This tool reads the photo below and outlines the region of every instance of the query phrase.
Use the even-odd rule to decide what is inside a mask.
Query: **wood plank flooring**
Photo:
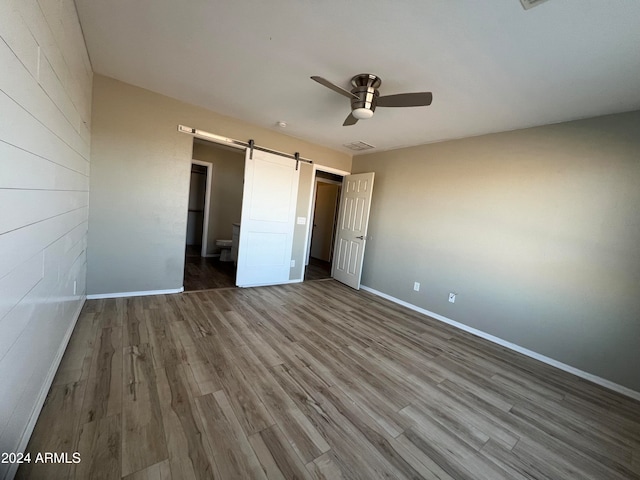
[[[183,284],[186,292],[193,291],[210,289],[235,287],[236,269],[233,262],[221,262],[218,257],[201,257],[199,247],[188,246],[186,249],[185,261],[184,280]]]
[[[304,279],[305,281],[318,280],[324,279],[331,278],[331,262],[321,260],[310,256],[309,260],[309,264],[306,266]]]
[[[52,479],[379,479],[640,479],[640,403],[364,292],[357,292],[331,280],[253,289],[223,289],[176,295],[87,301],[30,442],[28,452],[80,452],[79,464],[24,464],[17,478]]]

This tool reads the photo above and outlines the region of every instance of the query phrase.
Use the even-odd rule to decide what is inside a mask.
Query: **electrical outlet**
[[[414,282],[414,285],[413,290],[415,291],[419,291],[420,289],[420,283],[418,282]]]
[[[295,260],[291,260],[291,263],[290,261],[291,268],[295,267]]]
[[[457,294],[452,292],[453,293],[449,293],[448,301],[451,303],[455,303],[456,298]]]

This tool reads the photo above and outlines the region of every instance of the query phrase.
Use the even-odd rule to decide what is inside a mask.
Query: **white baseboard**
[[[88,300],[100,299],[117,298],[125,297],[146,296],[169,294],[183,293],[185,287],[182,287],[178,289],[157,290],[145,291],[122,292],[101,294],[95,294],[87,295]]]
[[[557,368],[634,399],[640,401],[640,392],[628,388],[603,378],[581,370],[507,341],[500,338],[427,310],[361,284],[361,289],[405,307],[455,327],[479,337]]]
[[[73,332],[87,297],[82,297],[79,305],[67,330],[49,370],[42,387],[39,393],[35,408],[31,414],[29,420],[21,437],[18,447],[18,452],[23,452],[25,451],[38,419],[56,374]],[[11,479],[16,475],[19,465],[16,463],[8,470],[6,478]]]

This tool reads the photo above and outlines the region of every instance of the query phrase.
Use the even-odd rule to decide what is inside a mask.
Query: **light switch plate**
[[[306,217],[297,217],[297,224],[301,225],[305,225],[306,223]]]

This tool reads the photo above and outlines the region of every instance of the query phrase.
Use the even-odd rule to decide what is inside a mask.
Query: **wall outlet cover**
[[[290,264],[292,268],[295,267],[295,260],[291,260]]]
[[[413,290],[415,291],[419,291],[420,289],[420,283],[418,282],[414,282],[414,285]]]

